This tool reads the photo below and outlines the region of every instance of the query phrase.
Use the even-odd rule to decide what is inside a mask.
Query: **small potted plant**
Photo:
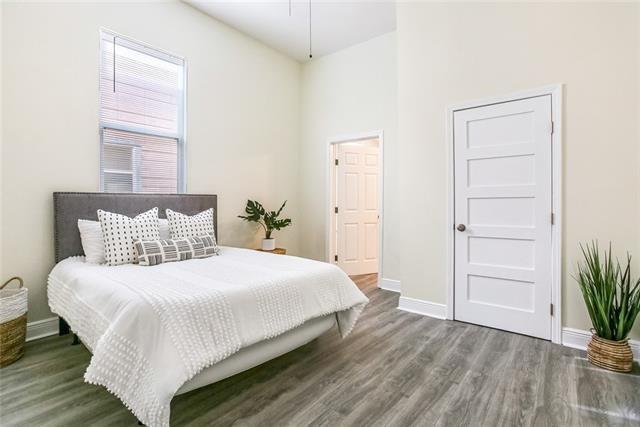
[[[597,366],[617,372],[631,372],[633,363],[633,355],[628,342],[628,336],[632,328],[637,315],[640,311],[640,279],[631,279],[631,256],[627,254],[626,264],[621,265],[619,260],[613,261],[610,244],[609,251],[605,250],[601,259],[598,243],[594,242],[586,247],[580,246],[584,257],[584,262],[578,264],[578,271],[576,279],[579,285],[593,326],[591,339],[587,348],[587,353],[589,361]]]
[[[265,231],[265,237],[262,241],[262,250],[272,250],[276,249],[276,239],[271,237],[274,230],[280,230],[292,224],[290,218],[279,218],[280,215],[287,202],[286,199],[278,210],[279,211],[266,211],[262,204],[256,201],[248,200],[245,210],[247,215],[240,215],[237,217],[249,222],[255,222],[261,225]]]

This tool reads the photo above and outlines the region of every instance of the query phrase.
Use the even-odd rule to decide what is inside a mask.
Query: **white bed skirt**
[[[336,325],[335,313],[311,320],[298,327],[274,338],[257,343],[242,350],[218,363],[204,370],[187,382],[175,394],[180,395],[225,379],[269,361],[296,349],[308,343],[326,333]],[[88,344],[81,340],[87,349],[92,352]]]
[[[257,343],[241,350],[235,354],[204,370],[187,382],[177,391],[176,395],[188,392],[222,380],[278,357],[308,343],[331,329],[336,323],[335,313],[326,316],[310,320],[298,327],[274,338]]]

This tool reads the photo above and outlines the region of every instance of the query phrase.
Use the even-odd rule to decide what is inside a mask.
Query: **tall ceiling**
[[[333,1],[313,0],[309,1],[291,0],[291,15],[289,15],[289,2],[280,0],[256,0],[250,1],[232,0],[222,1],[182,0],[216,19],[248,35],[301,62],[309,61],[309,5],[311,5],[311,40],[313,57],[317,58],[395,30],[395,0],[369,1]]]

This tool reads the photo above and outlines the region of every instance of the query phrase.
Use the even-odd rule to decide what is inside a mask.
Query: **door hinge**
[[[337,253],[334,257],[334,261],[337,262],[338,262],[338,257]]]
[[[555,216],[553,212],[550,215],[551,224],[554,225],[555,223]]]
[[[554,314],[554,306],[552,302],[550,305],[550,315],[553,316]]]
[[[555,130],[555,126],[554,121],[551,121],[551,127],[550,125],[551,133],[552,134],[553,134]]]
[[[338,214],[339,210],[337,206],[334,208],[334,213],[337,214]]]
[[[337,159],[335,159],[335,165],[338,166],[339,164],[339,160]]]

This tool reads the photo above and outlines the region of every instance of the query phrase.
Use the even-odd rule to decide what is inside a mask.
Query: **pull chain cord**
[[[312,18],[311,11],[311,0],[309,0],[309,56],[310,60],[313,56],[312,53],[312,27],[311,16]]]
[[[289,0],[288,4],[289,10],[289,17],[291,17],[291,4],[292,0]]]

